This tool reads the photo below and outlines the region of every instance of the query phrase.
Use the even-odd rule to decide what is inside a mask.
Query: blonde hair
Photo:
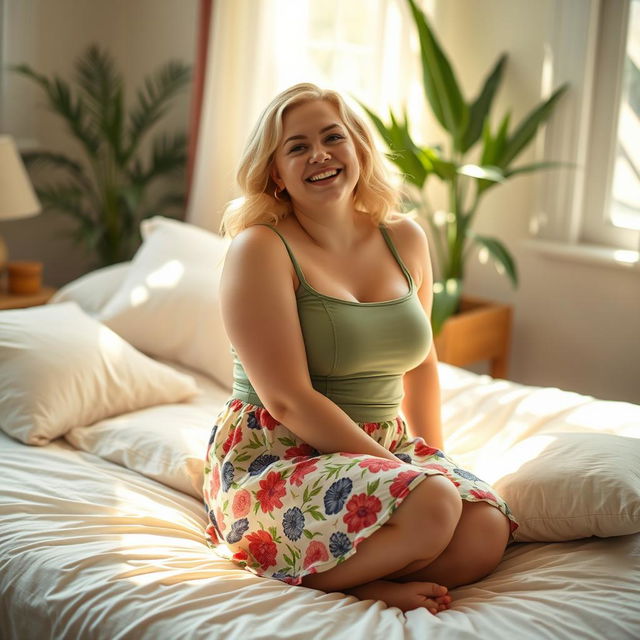
[[[288,195],[284,191],[277,200],[274,195],[276,185],[270,174],[275,152],[282,138],[284,114],[290,109],[305,102],[324,99],[336,108],[354,143],[360,167],[360,176],[354,192],[355,207],[371,216],[378,225],[400,216],[395,211],[398,201],[398,194],[391,184],[381,154],[376,148],[370,131],[363,119],[350,108],[336,91],[321,89],[312,83],[300,83],[289,88],[277,95],[262,112],[250,136],[239,165],[237,180],[244,197],[240,205],[229,204],[223,215],[220,230],[224,235],[233,237],[249,226],[259,223],[268,223],[273,225],[293,211]]]

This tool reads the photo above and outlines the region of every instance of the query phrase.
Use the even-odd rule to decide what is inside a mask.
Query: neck
[[[351,250],[363,237],[371,229],[372,221],[368,215],[358,212],[351,201],[345,205],[341,206],[337,203],[325,206],[320,211],[307,207],[300,207],[295,205],[293,214],[301,229],[313,243],[323,249],[337,253],[342,253]]]

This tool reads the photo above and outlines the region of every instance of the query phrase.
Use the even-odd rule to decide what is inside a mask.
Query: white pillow
[[[517,542],[542,541],[565,541],[593,536],[604,537],[631,534],[640,531],[640,439],[601,433],[561,433],[540,434],[523,440],[500,456],[493,468],[478,470],[479,476],[490,483],[505,500],[521,525],[513,534]]]
[[[200,500],[203,498],[204,466],[203,460],[214,423],[214,419],[228,398],[228,392],[203,374],[195,374],[202,393],[187,403],[157,406],[100,421],[89,427],[79,427],[71,430],[64,436],[67,441],[77,448],[126,467]]]
[[[44,445],[75,427],[88,425],[103,418],[158,404],[183,401],[197,394],[198,388],[193,378],[154,361],[135,350],[112,331],[87,315],[73,301],[24,309],[0,311],[0,427],[9,435],[27,444]]]
[[[223,326],[219,302],[219,284],[225,255],[230,242],[215,234],[186,223],[160,217],[144,220],[141,226],[144,242],[134,257],[127,276],[119,289],[99,315],[100,320],[137,348],[154,357],[179,363],[208,375],[230,390],[233,382],[233,363],[230,344]]]
[[[88,273],[72,281],[59,289],[49,300],[50,304],[63,302],[74,301],[88,314],[95,317],[113,296],[122,283],[128,271],[130,262],[123,262],[98,269]]]

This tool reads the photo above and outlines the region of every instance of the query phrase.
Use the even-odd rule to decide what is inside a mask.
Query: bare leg
[[[385,579],[401,582],[418,581],[434,581],[451,588],[476,582],[492,572],[502,559],[509,536],[509,519],[497,508],[483,501],[477,502],[464,501],[462,514],[450,544],[432,563],[420,567],[414,562],[415,571],[411,565],[402,570],[386,576]]]
[[[302,585],[327,591],[340,591],[369,583],[401,569],[417,561],[421,561],[421,566],[425,566],[434,560],[447,546],[451,540],[462,511],[462,502],[457,490],[448,479],[441,476],[428,476],[411,492],[386,524],[359,545],[356,553],[344,562],[325,572],[304,576]],[[420,531],[420,536],[416,536],[416,531]]]

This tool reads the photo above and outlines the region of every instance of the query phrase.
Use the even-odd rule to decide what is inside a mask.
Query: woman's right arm
[[[395,456],[365,433],[347,414],[328,398],[313,388],[309,374],[303,338],[299,322],[291,263],[283,244],[274,232],[263,226],[251,226],[235,237],[228,250],[222,276],[220,289],[222,316],[225,328],[252,385],[269,413],[278,421],[304,441],[322,453],[347,452],[372,455],[397,461]]]

